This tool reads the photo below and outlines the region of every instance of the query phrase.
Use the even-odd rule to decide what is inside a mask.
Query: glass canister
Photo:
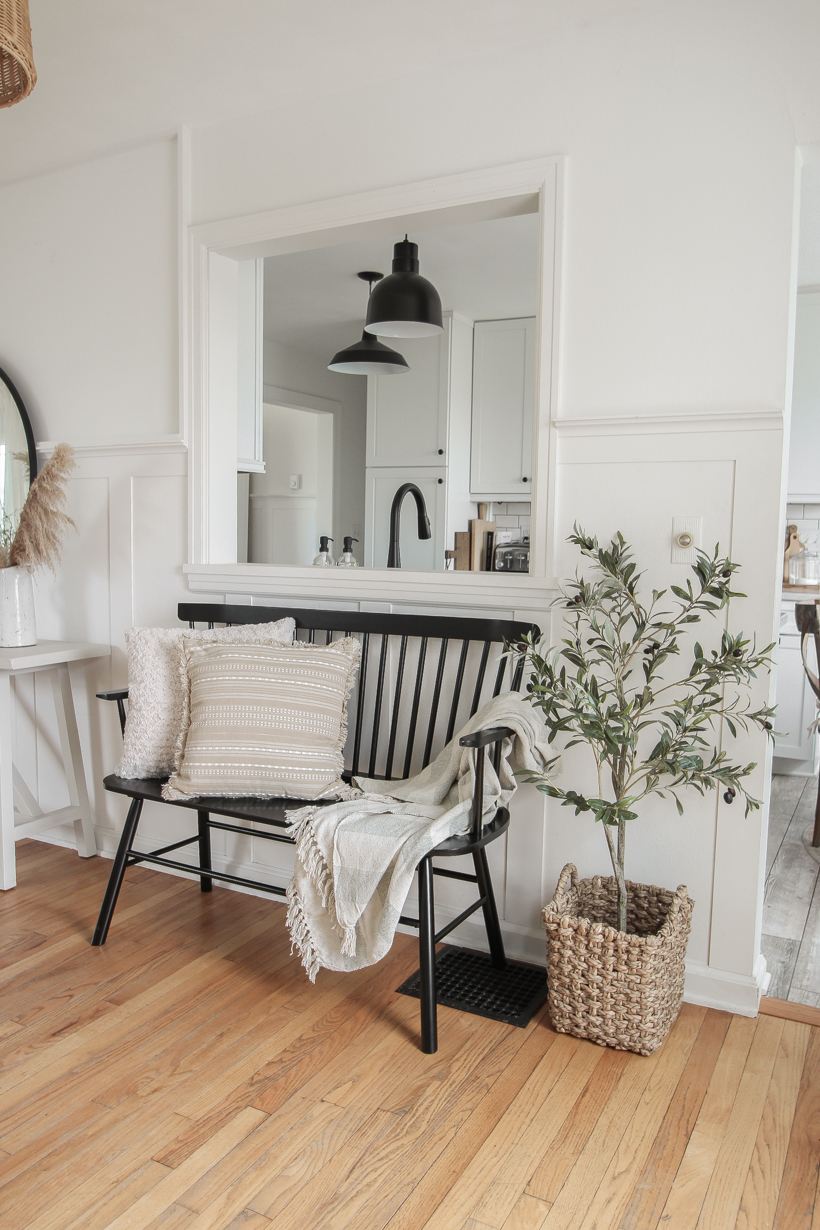
[[[803,547],[800,551],[790,557],[789,562],[789,585],[804,587],[820,587],[820,554]]]

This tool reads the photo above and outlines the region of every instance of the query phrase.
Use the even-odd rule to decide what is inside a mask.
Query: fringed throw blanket
[[[540,770],[550,755],[546,731],[539,711],[513,691],[499,695],[482,708],[424,771],[407,781],[390,783],[390,794],[384,794],[386,783],[366,778],[354,778],[359,797],[327,806],[312,805],[288,813],[298,851],[293,878],[289,886],[287,925],[311,982],[321,967],[348,972],[378,962],[389,950],[417,865],[440,841],[469,830],[474,784],[474,750],[458,746],[461,735],[501,725],[515,730],[515,738],[503,740],[498,775],[487,757],[483,809],[485,820],[508,803],[516,788],[515,770]]]

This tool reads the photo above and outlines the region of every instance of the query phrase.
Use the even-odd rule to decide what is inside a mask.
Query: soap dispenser
[[[330,553],[328,545],[333,539],[323,535],[320,538],[320,547],[319,552],[313,561],[313,566],[329,567],[335,564]]]
[[[336,567],[353,568],[358,567],[358,563],[352,553],[352,543],[359,540],[350,536],[345,536],[343,546],[343,554],[336,563]]]

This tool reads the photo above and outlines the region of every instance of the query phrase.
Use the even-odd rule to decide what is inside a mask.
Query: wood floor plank
[[[801,942],[820,867],[806,853],[801,843],[784,841],[776,858],[767,883],[763,912],[763,930],[765,934]]]
[[[168,1171],[156,1185],[125,1212],[110,1222],[107,1230],[142,1230],[168,1207],[178,1202],[178,1197],[242,1140],[260,1127],[269,1118],[262,1113],[247,1107],[175,1170]]]
[[[425,1058],[434,1060],[425,1094],[404,1114],[381,1110],[377,1113],[389,1115],[386,1130],[355,1161],[348,1173],[324,1191],[323,1176],[330,1166],[322,1168],[310,1188],[305,1188],[272,1220],[275,1227],[304,1223],[325,1230],[342,1226],[383,1224],[412,1190],[416,1180],[475,1106],[470,1077],[486,1056],[492,1043],[478,1026],[478,1018],[455,1020],[448,1031],[446,1051]]]
[[[26,842],[22,887],[0,898],[0,1003],[17,1011],[0,1014],[0,1222],[11,1230],[302,1230],[665,1230],[672,1227],[748,1230],[820,1230],[817,1190],[820,1173],[820,1030],[805,1005],[768,999],[757,1022],[686,1005],[663,1048],[648,1058],[594,1047],[551,1030],[546,1006],[524,1030],[441,1008],[439,1053],[425,1056],[418,1047],[418,1003],[394,990],[418,962],[415,938],[400,936],[381,965],[350,976],[322,973],[318,987],[310,985],[289,949],[281,905],[221,889],[204,900],[196,886],[140,867],[128,875],[110,944],[93,950],[87,940],[110,866],[102,860],[79,861],[70,850]],[[781,839],[792,846],[805,791]]]
[[[502,1227],[524,1194],[530,1177],[569,1117],[603,1056],[602,1048],[586,1042],[581,1042],[524,1132],[511,1142],[506,1154],[499,1159],[498,1173],[471,1212],[474,1217],[495,1227]]]
[[[736,1221],[736,1230],[758,1230],[773,1224],[795,1109],[811,1031],[809,1027],[793,1022],[784,1022],[780,1045],[757,1134],[754,1150]]]
[[[789,1000],[785,1001],[764,996],[760,1002],[759,1010],[762,1015],[768,1015],[777,1016],[787,1020],[796,1021],[816,1027],[820,1027],[820,1011],[817,1007],[798,1003]]]
[[[578,1048],[580,1042],[565,1035],[557,1035],[524,1086],[520,1089],[485,1140],[429,1219],[423,1223],[429,1230],[435,1230],[463,1223],[467,1218],[473,1216],[476,1205],[497,1175],[513,1141],[522,1136],[537,1114],[539,1109]]]
[[[619,1222],[620,1230],[645,1230],[657,1226],[666,1200],[698,1116],[722,1048],[731,1019],[729,1014],[710,1010],[706,1015],[686,1066],[653,1143],[648,1158],[636,1180],[631,1197]]]
[[[774,1017],[758,1017],[756,1031],[715,1164],[698,1222],[698,1230],[720,1230],[735,1223],[754,1148],[759,1123],[762,1116],[785,1023]]]
[[[767,993],[774,997],[786,998],[804,1002],[806,993],[816,995],[820,990],[820,875],[815,886],[793,971],[791,982],[786,994],[778,996],[778,992],[770,986]]]
[[[512,1210],[503,1225],[502,1230],[541,1230],[550,1207],[549,1203],[540,1200],[527,1194],[523,1194]]]
[[[802,941],[763,934],[761,938],[761,951],[766,960],[768,973],[772,976],[766,993],[775,998],[787,999],[789,994]]]
[[[95,1054],[106,1045],[107,1037],[120,1034],[126,1022],[133,1029],[184,1000],[190,988],[218,969],[226,945],[221,945],[190,963],[183,973],[166,978],[145,992],[52,1045],[46,1053],[36,1053],[6,1077],[0,1096],[0,1113],[52,1081],[63,1076],[82,1058]],[[239,940],[225,942],[229,948],[235,942],[245,942],[249,933],[270,927],[270,921],[263,921],[241,931]]]
[[[692,1230],[697,1224],[754,1036],[757,1022],[753,1019],[734,1017],[731,1023],[697,1120],[665,1205],[662,1216],[663,1230]]]
[[[631,1055],[622,1077],[603,1109],[594,1128],[560,1189],[544,1223],[551,1230],[578,1230],[592,1200],[607,1172],[611,1160],[627,1127],[632,1120],[661,1059],[662,1049],[647,1058]]]
[[[768,836],[766,866],[766,876],[768,876],[782,842],[788,830],[804,791],[809,787],[810,779],[794,775],[778,774],[772,776],[771,795],[769,809]]]
[[[773,1230],[811,1230],[820,1176],[820,1030],[813,1029],[807,1049],[778,1198],[773,1226]]]
[[[530,1177],[526,1191],[543,1202],[552,1204],[576,1161],[584,1148],[604,1107],[615,1089],[631,1059],[630,1053],[608,1049],[603,1051],[602,1057],[571,1113]]]
[[[641,1174],[697,1039],[706,1014],[705,1009],[685,1004],[671,1032],[663,1044],[658,1061],[634,1114],[621,1136],[607,1169],[590,1202],[579,1230],[604,1230],[613,1225],[619,1224]]]
[[[553,1044],[557,1035],[537,1021],[528,1036],[524,1035],[519,1046],[513,1034],[493,1054],[493,1061],[499,1064],[496,1076],[489,1070],[484,1073],[486,1089],[473,1112],[434,1162],[387,1224],[393,1230],[418,1230],[451,1189],[480,1150],[515,1098],[519,1090],[538,1066],[545,1053]]]

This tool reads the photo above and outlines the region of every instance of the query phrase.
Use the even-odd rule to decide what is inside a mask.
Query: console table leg
[[[12,750],[11,678],[9,672],[0,670],[0,888],[7,890],[16,887],[15,831]]]
[[[67,664],[60,664],[51,672],[54,700],[65,772],[71,806],[79,810],[81,817],[73,822],[78,851],[81,857],[91,857],[97,853],[92,815],[88,795],[80,742],[73,701],[69,671]]]

